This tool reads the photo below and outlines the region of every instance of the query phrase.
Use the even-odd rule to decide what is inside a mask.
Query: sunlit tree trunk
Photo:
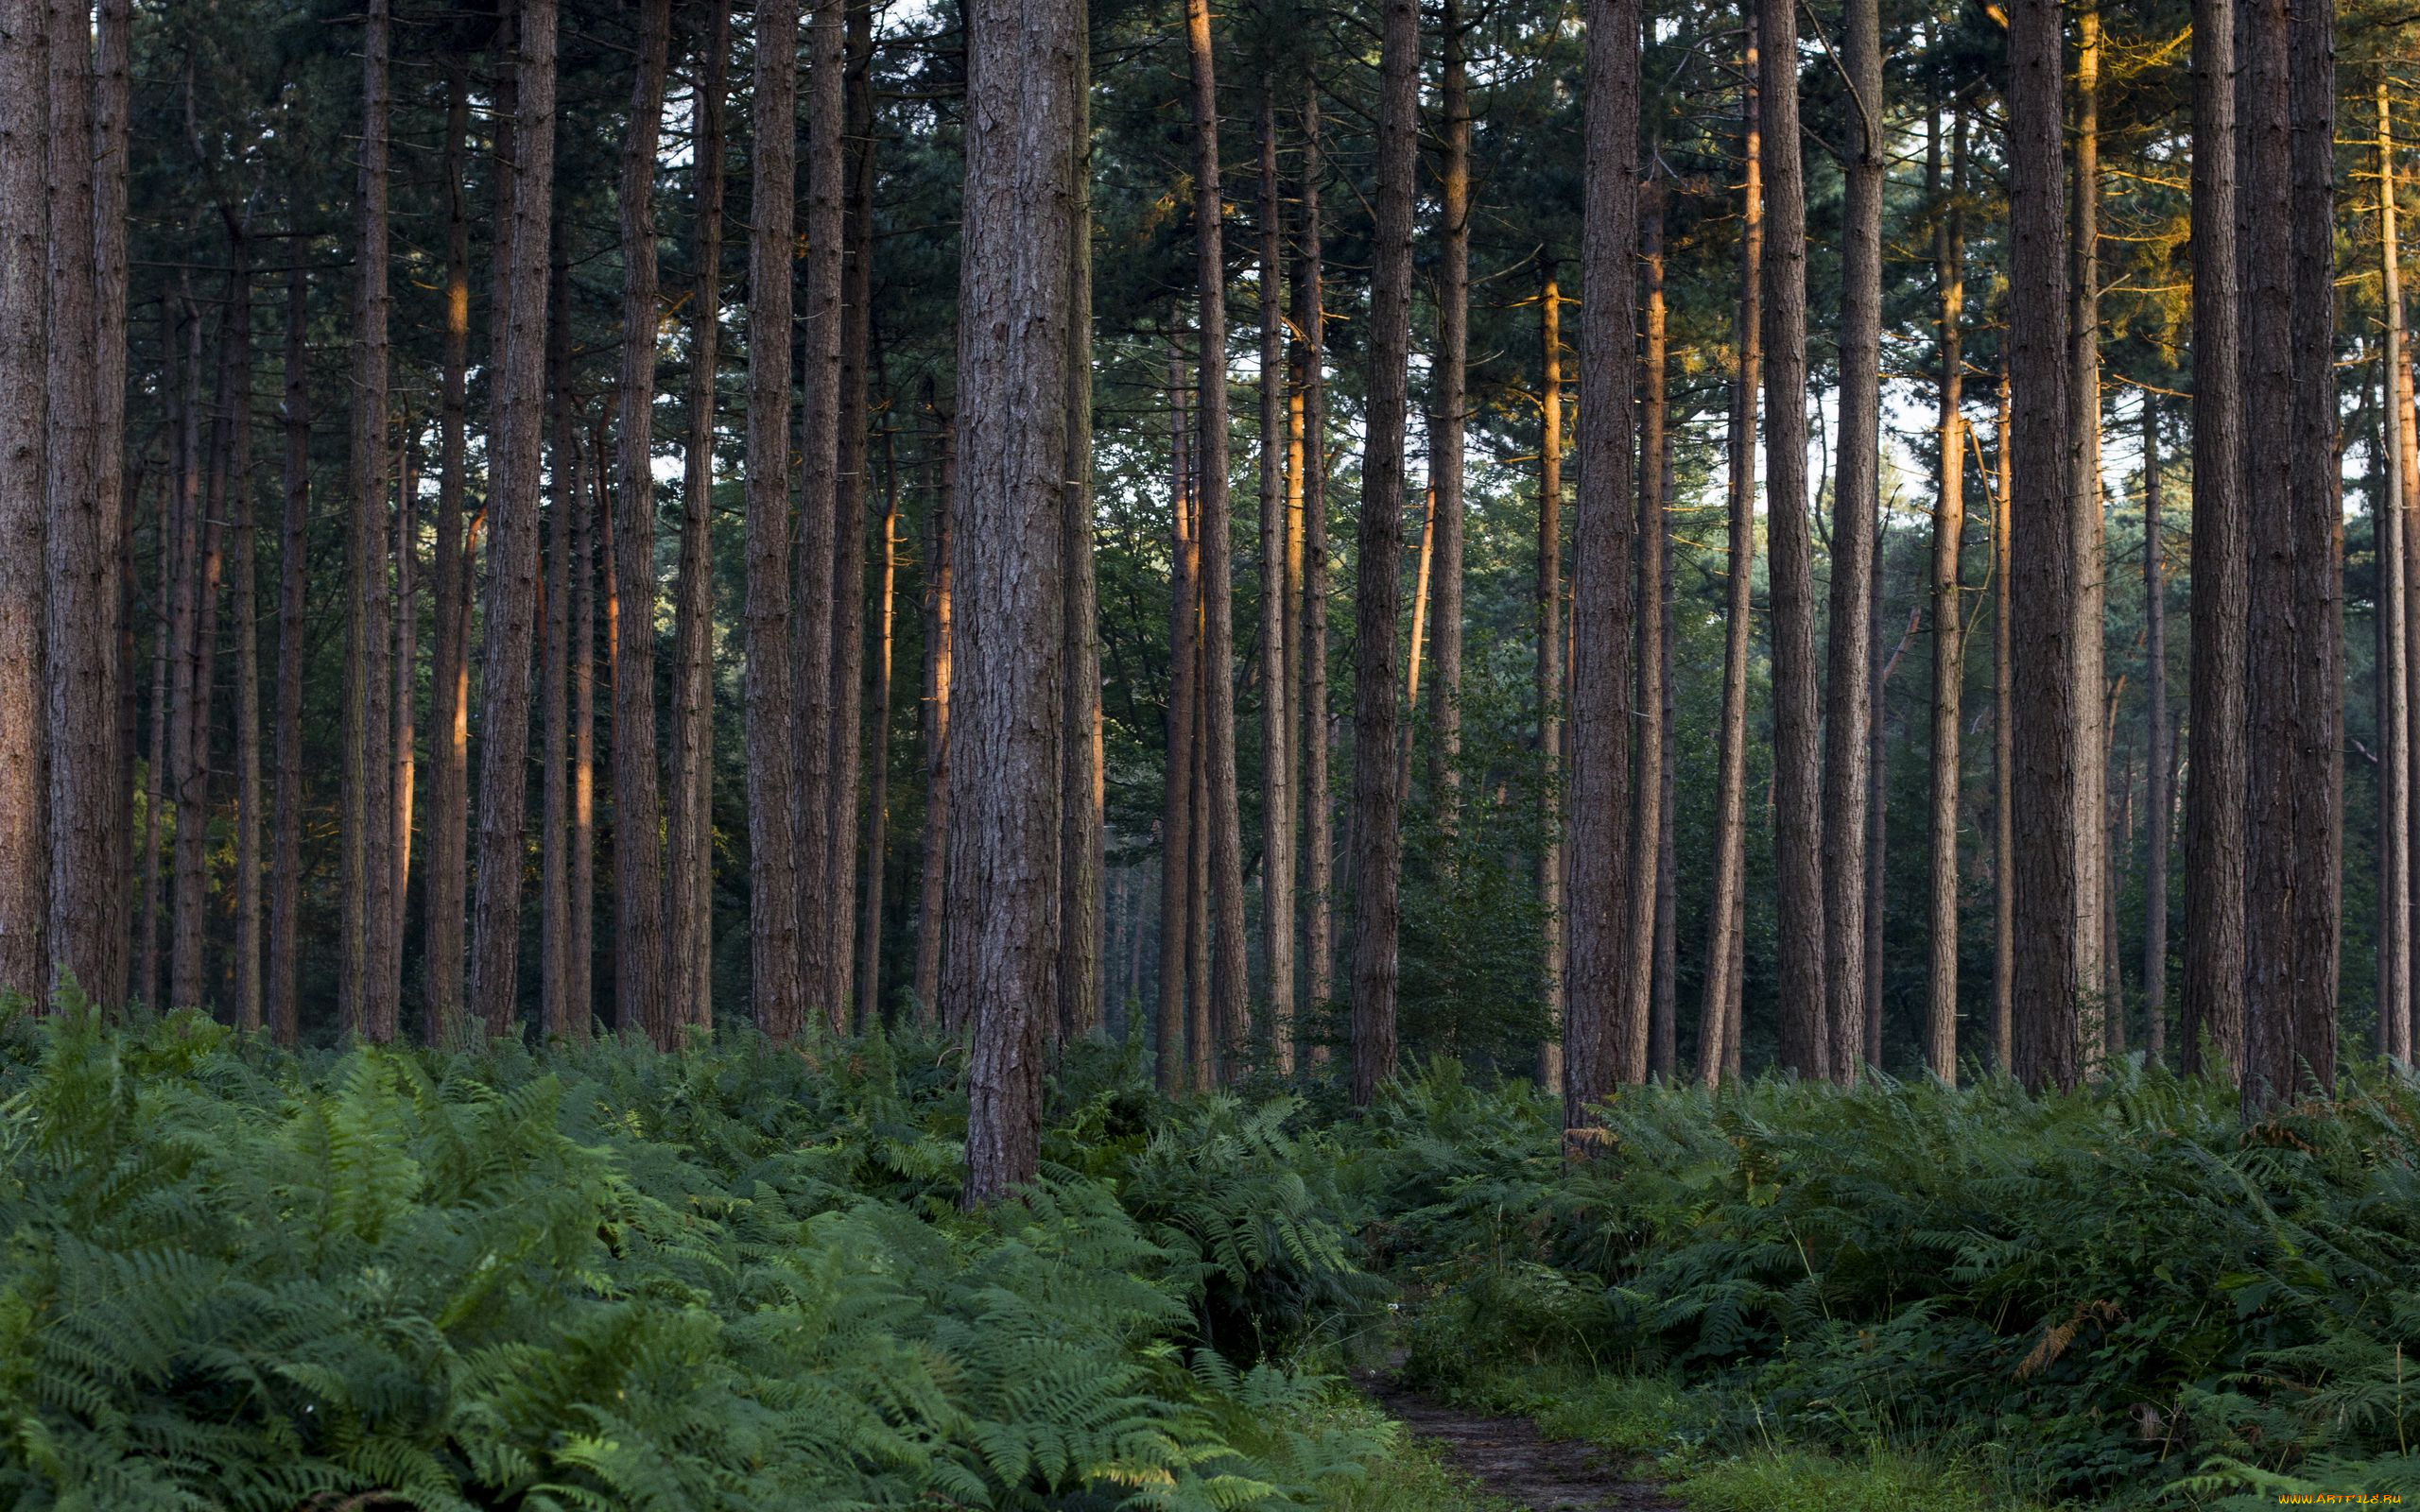
[[[1938,298],[1937,357],[1940,374],[1938,436],[1939,483],[1933,521],[1931,570],[1932,689],[1930,727],[1929,939],[1926,1058],[1931,1074],[1945,1082],[1956,1082],[1959,951],[1959,821],[1962,781],[1961,727],[1965,649],[1962,575],[1965,508],[1963,490],[1967,444],[1962,412],[1963,202],[1966,119],[1962,106],[1954,107],[1945,180],[1939,111],[1932,117],[1927,168],[1934,203],[1935,284]]]
[[[2405,335],[2400,280],[2392,116],[2387,84],[2382,77],[2377,85],[2379,174],[2378,202],[2382,281],[2387,339],[2383,351],[2381,488],[2374,494],[2379,651],[2376,678],[2380,771],[2377,850],[2379,854],[2377,1048],[2382,1055],[2408,1062],[2411,1057],[2411,738],[2408,650],[2408,546],[2404,539],[2411,501],[2405,490],[2406,443],[2401,395]]]
[[[881,942],[888,840],[889,761],[893,667],[895,596],[901,519],[892,438],[886,429],[885,505],[879,574],[876,659],[874,671],[872,767],[865,889],[858,936],[856,1022],[862,1032],[879,1026]]]
[[[1263,791],[1262,932],[1270,1065],[1281,1076],[1292,1071],[1294,879],[1292,846],[1296,823],[1292,773],[1294,711],[1288,706],[1295,684],[1291,675],[1292,575],[1288,572],[1287,472],[1289,429],[1287,421],[1282,240],[1273,80],[1266,80],[1257,126],[1259,180],[1258,224],[1260,445],[1259,510]]]
[[[937,483],[926,529],[927,592],[925,636],[925,744],[926,776],[925,826],[922,848],[918,935],[914,987],[919,1011],[928,1027],[935,1022],[942,947],[950,785],[948,755],[949,718],[953,679],[953,620],[951,559],[956,476],[955,427],[951,415],[936,408]]]
[[[1560,317],[1563,300],[1554,264],[1545,260],[1541,273],[1541,424],[1536,596],[1537,639],[1535,675],[1540,733],[1540,780],[1543,798],[1538,886],[1543,918],[1541,974],[1547,1031],[1539,1047],[1537,1077],[1541,1090],[1559,1093],[1563,1082],[1562,1027],[1566,993],[1563,780],[1564,708],[1563,634],[1559,624],[1562,594],[1563,348]]]
[[[2074,348],[2069,369],[2071,484],[2073,571],[2073,778],[2077,977],[2080,1000],[2079,1055],[2084,1074],[2096,1074],[2106,1054],[2108,1019],[2118,1010],[2109,992],[2103,918],[2109,866],[2107,845],[2109,733],[2101,696],[2105,683],[2105,563],[2101,478],[2099,233],[2099,82],[2102,45],[2098,3],[2086,0],[2078,12],[2075,127],[2070,156],[2071,273],[2067,335]]]

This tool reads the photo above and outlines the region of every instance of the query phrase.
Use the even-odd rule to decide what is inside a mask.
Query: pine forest
[[[2400,265],[2420,209],[2420,12],[2365,0],[0,0],[0,1512],[668,1512],[959,1507],[1017,1512],[2040,1512],[2394,1504],[2420,1495],[2420,377]]]

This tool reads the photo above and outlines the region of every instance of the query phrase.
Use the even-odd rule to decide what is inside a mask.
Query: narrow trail
[[[1403,1421],[1415,1436],[1437,1443],[1450,1467],[1476,1479],[1481,1489],[1532,1512],[1667,1512],[1684,1505],[1657,1482],[1635,1477],[1599,1450],[1576,1441],[1546,1439],[1530,1418],[1479,1417],[1433,1400],[1403,1387],[1394,1374],[1357,1371],[1358,1384],[1391,1415]]]

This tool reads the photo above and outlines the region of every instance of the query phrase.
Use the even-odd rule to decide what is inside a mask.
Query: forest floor
[[[1392,1371],[1356,1371],[1356,1383],[1417,1438],[1435,1446],[1447,1467],[1473,1481],[1480,1492],[1526,1512],[1666,1512],[1683,1505],[1658,1482],[1634,1475],[1599,1450],[1574,1439],[1549,1439],[1529,1417],[1483,1416],[1446,1404],[1406,1388]]]

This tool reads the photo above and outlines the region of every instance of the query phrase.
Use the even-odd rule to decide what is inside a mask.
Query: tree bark
[[[791,272],[795,214],[796,0],[764,0],[757,15],[749,292],[745,704],[751,869],[751,958],[755,1023],[777,1043],[793,1040],[804,1025],[811,977],[803,968],[800,857],[805,853],[799,832],[797,755],[804,749],[792,705],[798,673],[792,653],[788,472],[790,395]],[[823,602],[817,598],[804,619],[815,620]]]
[[[2376,614],[2378,644],[2376,678],[2379,768],[2377,1048],[2381,1055],[2408,1062],[2411,1058],[2411,756],[2409,703],[2407,546],[2403,539],[2411,502],[2405,490],[2406,441],[2399,401],[2404,342],[2391,107],[2384,78],[2377,84],[2381,265],[2387,339],[2383,350],[2381,434],[2379,488],[2373,494],[2374,544],[2377,574]],[[2146,400],[2147,458],[2152,429]]]
[[[235,921],[233,1019],[239,1031],[258,1031],[263,1023],[262,778],[256,572],[255,491],[250,464],[253,358],[251,336],[251,310],[249,268],[238,270],[231,321],[237,347],[232,419],[230,497],[231,555],[233,560],[233,600],[235,612],[235,741],[236,782],[234,908]]]
[[[1806,1078],[1831,1074],[1825,989],[1826,901],[1823,866],[1812,567],[1806,472],[1806,214],[1797,85],[1796,14],[1790,0],[1759,0],[1766,237],[1762,251],[1762,328],[1765,364],[1767,501],[1772,657],[1776,893],[1779,943],[1780,1064]]]
[[[1305,82],[1300,119],[1305,141],[1300,191],[1301,238],[1294,289],[1303,345],[1304,394],[1304,572],[1302,600],[1302,695],[1303,782],[1306,820],[1305,857],[1306,1003],[1322,1010],[1334,997],[1334,859],[1327,673],[1328,562],[1322,230],[1320,197],[1322,169],[1317,85]],[[1329,1052],[1324,1041],[1310,1046],[1310,1060],[1323,1064]]]
[[[1431,713],[1430,789],[1440,832],[1451,838],[1459,830],[1461,721],[1465,519],[1472,118],[1468,95],[1465,30],[1459,0],[1443,0],[1440,22],[1442,48],[1441,90],[1443,150],[1440,171],[1440,255],[1435,367],[1434,454],[1430,463],[1435,490],[1432,627],[1437,686]]]
[[[104,301],[124,293],[104,288],[98,266],[113,231],[96,201],[95,150],[108,137],[95,131],[95,71],[84,8],[49,0],[46,16],[49,128],[46,146],[47,244],[46,476],[44,646],[49,754],[48,908],[43,943],[57,985],[73,981],[104,1006],[124,993],[125,948],[120,927],[121,876],[131,859],[118,833],[118,651],[120,501],[111,487],[119,438],[107,430],[112,403],[95,359]]]
[[[160,938],[164,805],[166,801],[172,676],[176,638],[172,610],[178,573],[179,487],[173,460],[164,484],[157,524],[158,593],[155,609],[150,730],[147,755],[136,946],[135,989],[140,1002],[155,1011],[160,1005]],[[164,344],[163,360],[173,363],[173,338]],[[49,967],[46,961],[37,992],[46,990]],[[173,399],[174,385],[164,381],[164,399]],[[46,875],[43,896],[46,905]]]
[[[1709,924],[1704,994],[1701,1010],[1699,1080],[1711,1090],[1726,1074],[1725,1048],[1737,1038],[1733,1006],[1740,992],[1737,971],[1738,912],[1744,901],[1747,697],[1752,644],[1757,402],[1762,356],[1761,302],[1763,226],[1758,11],[1751,8],[1744,17],[1741,132],[1744,167],[1739,290],[1734,328],[1737,352],[1726,453],[1728,530],[1725,595],[1725,644],[1716,822],[1715,885]]]
[[[506,263],[503,354],[496,379],[500,436],[491,469],[489,587],[482,652],[482,742],[470,1003],[491,1038],[514,1033],[528,736],[529,661],[537,595],[538,514],[544,419],[549,255],[555,124],[558,0],[521,0],[516,34],[510,215],[503,250]]]
[[[715,466],[717,379],[719,360],[725,136],[731,22],[731,0],[715,0],[703,39],[693,109],[697,132],[692,191],[695,258],[679,576],[675,613],[675,683],[672,734],[674,753],[667,831],[669,890],[666,1017],[677,1027],[713,1028],[713,833],[714,719],[712,510]]]
[[[93,533],[101,565],[93,605],[106,617],[95,622],[113,655],[106,679],[85,692],[97,702],[85,717],[98,723],[107,708],[123,707],[125,684],[131,677],[127,576],[130,572],[130,503],[125,475],[125,421],[129,344],[129,140],[131,94],[131,0],[100,0],[95,9],[92,107],[95,340],[88,356],[95,375],[93,468],[99,511]],[[131,740],[122,722],[115,741],[90,753],[96,764],[89,772],[64,779],[92,790],[97,819],[108,831],[91,886],[99,937],[97,977],[83,978],[105,1005],[125,1003],[128,984],[125,917],[132,886],[126,871],[130,854],[131,790],[122,743]],[[85,946],[60,934],[55,917],[45,941],[55,959]],[[55,94],[51,102],[55,131],[64,98]],[[52,730],[52,760],[58,761],[62,731]],[[49,334],[56,342],[61,315],[54,307]],[[58,848],[61,832],[56,812],[49,839]],[[53,582],[51,607],[59,608],[60,588]],[[62,776],[53,770],[54,794]],[[81,718],[65,732],[80,730]]]
[[[1211,1007],[1222,1074],[1231,1074],[1250,1028],[1234,683],[1232,562],[1223,236],[1215,59],[1208,0],[1187,0],[1185,14],[1191,81],[1199,318],[1201,329],[1196,452],[1204,668],[1201,695],[1208,745],[1209,833],[1214,926]]]
[[[410,868],[416,764],[416,676],[418,609],[417,512],[419,490],[417,429],[408,414],[402,423],[403,439],[399,450],[394,530],[393,619],[391,715],[389,797],[391,816],[387,925],[392,974],[385,989],[399,1003],[401,961]]]
[[[843,31],[843,191],[839,399],[836,453],[830,821],[831,850],[827,1010],[836,1028],[846,1028],[855,996],[856,887],[858,884],[859,789],[864,770],[863,733],[869,442],[868,381],[873,345],[872,301],[873,205],[874,124],[870,77],[873,8],[870,0],[848,4]]]
[[[891,436],[886,429],[885,507],[882,527],[873,733],[866,874],[858,944],[856,1023],[862,1033],[880,1026],[880,968],[888,830],[890,733],[892,701],[895,595],[901,518]]]
[[[1079,36],[1071,144],[1070,335],[1065,382],[1067,420],[1063,528],[1065,700],[1063,737],[1064,811],[1062,842],[1062,968],[1056,1027],[1062,1040],[1091,1034],[1102,1023],[1103,897],[1106,792],[1097,573],[1094,559],[1092,335],[1093,326],[1091,86],[1089,31]]]
[[[1660,621],[1655,698],[1660,708],[1659,823],[1655,843],[1656,861],[1650,1015],[1649,1073],[1668,1082],[1678,1075],[1677,1014],[1678,896],[1676,806],[1678,752],[1674,658],[1677,609],[1671,510],[1666,507],[1648,544],[1660,558],[1661,588],[1656,613]],[[1673,438],[1668,426],[1659,462],[1661,498],[1674,498]]]
[[[614,566],[618,589],[631,599],[618,621],[614,648],[620,667],[613,687],[613,763],[615,1024],[643,1030],[658,1047],[669,1047],[676,1032],[666,956],[666,913],[662,844],[663,808],[657,776],[654,652],[658,586],[654,565],[656,515],[653,449],[659,289],[654,180],[668,68],[670,0],[643,0],[637,18],[638,43],[619,195],[623,266],[623,319],[614,473]]]
[[[1945,1083],[1956,1083],[1960,945],[1959,916],[1960,871],[1959,830],[1962,774],[1961,729],[1965,647],[1962,576],[1965,507],[1963,490],[1967,443],[1962,415],[1963,207],[1966,118],[1962,104],[1954,108],[1945,180],[1938,111],[1932,118],[1928,169],[1935,202],[1934,239],[1940,396],[1938,428],[1939,481],[1933,525],[1931,569],[1933,680],[1930,722],[1929,940],[1926,1057],[1930,1074]]]
[[[204,1006],[208,850],[214,696],[216,682],[218,602],[223,575],[223,533],[232,455],[233,402],[238,337],[232,322],[233,279],[228,301],[222,305],[206,455],[200,465],[205,481],[189,495],[195,515],[185,530],[189,549],[182,565],[187,610],[175,711],[175,800],[179,820],[174,850],[169,1005],[180,1009]],[[195,433],[199,434],[199,321],[192,324]],[[231,254],[239,265],[244,256],[240,242],[231,243]]]
[[[584,1040],[597,1016],[593,988],[596,838],[595,775],[596,647],[598,594],[596,585],[600,555],[604,562],[607,633],[610,644],[614,616],[609,500],[603,478],[608,464],[606,440],[600,434],[589,447],[576,447],[571,496],[570,621],[567,641],[566,689],[570,706],[566,979],[567,1035]],[[597,538],[601,522],[607,538],[600,552]]]
[[[44,1000],[51,974],[43,939],[49,908],[45,696],[43,644],[45,607],[45,522],[47,320],[43,261],[49,234],[44,169],[48,136],[48,60],[43,0],[6,0],[0,7],[0,307],[10,315],[0,326],[0,537],[12,544],[0,561],[0,995]]]
[[[1656,1068],[1653,1021],[1655,936],[1662,879],[1661,842],[1665,785],[1662,678],[1666,653],[1663,636],[1664,555],[1660,544],[1665,508],[1662,461],[1667,444],[1668,316],[1664,287],[1664,187],[1651,177],[1656,151],[1650,149],[1650,180],[1639,198],[1639,252],[1645,288],[1642,393],[1638,418],[1636,516],[1637,556],[1634,803],[1630,839],[1634,884],[1630,899],[1629,992],[1622,1022],[1621,1080],[1643,1083]]]
[[[1402,529],[1411,263],[1411,227],[1417,133],[1418,12],[1415,0],[1383,0],[1377,131],[1377,178],[1369,358],[1356,613],[1355,779],[1352,817],[1353,882],[1356,908],[1352,996],[1352,1099],[1366,1107],[1395,1070],[1402,798],[1396,764],[1399,718],[1394,691]]]
[[[270,862],[271,892],[266,1018],[273,1040],[290,1048],[298,1040],[303,782],[302,738],[303,682],[304,587],[308,564],[309,462],[308,354],[305,343],[308,295],[307,271],[298,260],[287,272],[283,419],[285,447],[280,558],[278,673],[279,704],[275,735],[276,791]]]
[[[1062,722],[1025,712],[1060,710],[1064,656],[1062,593],[1074,206],[1072,135],[1086,28],[1080,0],[977,0],[969,8],[966,189],[960,284],[960,448],[966,528],[955,534],[953,571],[965,595],[958,628],[965,674],[952,720],[959,784],[951,816],[950,947],[943,978],[945,1014],[973,1025],[965,1206],[980,1207],[1034,1179],[1039,1162],[1044,1026],[1057,1001]]]
[[[2173,795],[2167,656],[2163,487],[2157,407],[2147,393],[2143,410],[2144,569],[2146,687],[2148,711],[2147,763],[2147,860],[2142,976],[2148,1058],[2154,1066],[2165,1059],[2168,954],[2169,873]]]
[[[2251,560],[2246,666],[2260,669],[2246,690],[2247,799],[2243,1103],[2247,1117],[2335,1085],[2342,799],[2335,392],[2333,369],[2333,4],[2289,9],[2273,0],[2245,7],[2238,88],[2242,226],[2243,475]]]
[[[952,647],[954,625],[951,562],[956,476],[955,427],[952,416],[935,407],[938,485],[927,522],[926,695],[926,804],[921,871],[915,989],[919,1012],[929,1028],[937,1012],[942,947],[950,789],[948,746],[953,674]],[[946,1025],[953,1035],[963,1026]]]
[[[1171,348],[1169,369],[1171,418],[1171,598],[1169,684],[1162,833],[1162,943],[1156,1074],[1162,1091],[1173,1095],[1191,1090],[1190,1061],[1185,1032],[1188,998],[1189,897],[1193,868],[1192,789],[1196,692],[1199,555],[1188,466],[1186,388],[1182,355]]]
[[[2096,1074],[2104,1057],[2108,1019],[2118,1010],[2106,983],[2111,961],[2102,942],[2110,860],[2107,852],[2109,730],[2100,696],[2105,685],[2105,528],[2102,511],[2099,286],[2099,80],[2102,47],[2099,4],[2086,0],[2078,12],[2076,126],[2071,159],[2072,271],[2068,333],[2074,350],[2069,371],[2072,542],[2075,555],[2071,649],[2076,660],[2073,710],[2077,973],[2080,996],[2079,1052],[2084,1074]]]
[[[579,464],[570,414],[567,266],[559,257],[551,271],[553,318],[547,338],[549,462],[548,535],[541,596],[544,619],[541,653],[541,718],[543,746],[541,867],[541,1010],[544,1034],[550,1040],[572,1035],[577,1006],[570,993],[572,968],[571,814],[569,723],[573,587],[573,521],[579,508]]]
[[[1562,593],[1563,349],[1560,316],[1561,295],[1555,264],[1546,259],[1541,267],[1541,421],[1536,609],[1538,631],[1535,676],[1540,734],[1541,833],[1538,885],[1543,920],[1541,974],[1547,1031],[1539,1047],[1537,1080],[1542,1091],[1559,1094],[1563,1080],[1562,1033],[1566,995],[1563,782],[1564,706],[1563,634],[1559,625]]]
[[[1586,140],[1587,178],[1583,216],[1578,518],[1574,548],[1574,627],[1569,978],[1564,1026],[1564,1123],[1567,1132],[1583,1126],[1616,1083],[1644,1074],[1645,1025],[1637,1022],[1631,958],[1636,948],[1632,913],[1633,890],[1651,876],[1651,862],[1627,843],[1632,798],[1631,732],[1638,714],[1634,702],[1632,554],[1638,512],[1634,492],[1636,303],[1630,266],[1637,247],[1638,11],[1634,0],[1592,0],[1588,9]],[[1639,840],[1651,842],[1652,829],[1639,827]]]
[[[1873,659],[1874,624],[1868,608],[1876,571],[1873,556],[1878,505],[1882,215],[1884,163],[1881,35],[1877,0],[1849,0],[1844,9],[1842,57],[1851,97],[1843,137],[1844,200],[1841,257],[1840,438],[1834,484],[1823,813],[1825,940],[1824,981],[1831,1078],[1854,1085],[1864,1056],[1871,990],[1863,956]]]
[[[2247,530],[2243,475],[2243,404],[2236,102],[2236,8],[2231,0],[2195,0],[2192,17],[2193,120],[2191,252],[2193,348],[2191,614],[2185,869],[2187,882],[2181,1032],[2183,1068],[2236,1077],[2240,1070],[2244,1013],[2245,720]],[[2204,1064],[2204,1040],[2216,1060]]]
[[[2010,170],[2013,256],[2009,366],[2014,404],[2010,497],[2013,690],[2014,951],[2014,1066],[2029,1090],[2073,1089],[2079,1075],[2079,956],[2075,746],[2078,706],[2096,695],[2076,685],[2076,567],[2066,294],[2068,279],[2061,179],[2061,43],[2059,11],[2052,0],[2015,0],[2011,9]]]
[[[452,1046],[462,1038],[464,903],[467,896],[468,616],[472,568],[463,523],[467,463],[467,381],[470,318],[470,235],[465,179],[469,120],[468,61],[458,58],[449,60],[442,172],[446,208],[445,307],[441,341],[440,472],[434,557],[434,643],[431,674],[431,734],[427,861],[424,887],[424,990],[429,1039],[434,1045]]]
[[[2014,667],[2010,520],[2012,448],[2012,399],[2005,357],[1998,381],[1991,549],[1994,605],[1994,990],[1990,1031],[1992,1065],[2003,1074],[2014,1074],[2014,880],[2013,671]]]
[[[1294,576],[1288,571],[1287,463],[1290,437],[1287,419],[1282,245],[1274,79],[1265,79],[1257,129],[1259,159],[1260,611],[1263,785],[1263,952],[1270,1065],[1281,1076],[1292,1073],[1294,881],[1292,848],[1297,817],[1292,777],[1294,711],[1288,705],[1296,684],[1291,675]]]

